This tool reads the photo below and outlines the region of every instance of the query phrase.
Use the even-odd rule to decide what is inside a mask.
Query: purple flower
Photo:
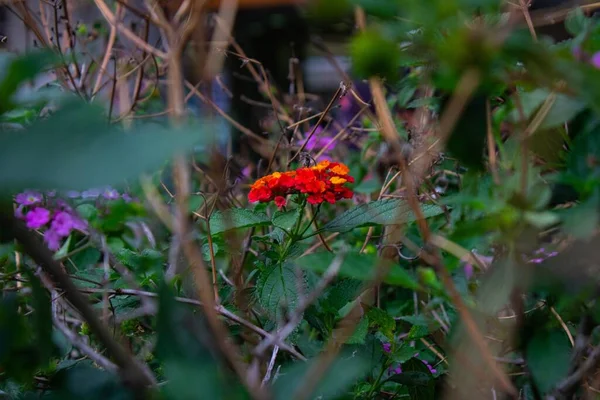
[[[77,191],[75,191],[71,190],[66,193],[66,196],[69,198],[78,198],[82,195]]]
[[[120,196],[117,190],[111,188],[107,188],[103,191],[102,195],[105,199],[112,200],[114,200],[120,198]]]
[[[56,195],[56,190],[51,190],[46,192],[46,196],[51,197],[55,197]]]
[[[600,69],[600,52],[595,52],[590,59],[590,63],[596,68]]]
[[[383,347],[384,352],[389,353],[391,352],[391,343],[383,343],[382,347]]]
[[[548,254],[547,255],[548,258],[554,257],[558,255],[558,252],[554,251],[555,252],[551,252]]]
[[[85,199],[89,199],[96,198],[100,195],[100,190],[96,189],[91,189],[81,193],[81,197]]]
[[[393,372],[396,374],[401,374],[402,372],[401,366],[399,364],[397,367],[393,369]]]
[[[44,236],[44,240],[46,243],[49,249],[55,251],[59,249],[60,247],[60,242],[62,238],[62,236],[58,234],[55,230],[51,229],[50,229],[45,232]]]
[[[84,233],[87,233],[88,224],[87,221],[76,216],[71,216],[71,220],[73,229],[77,230]]]
[[[129,194],[125,193],[121,196],[124,201],[128,203],[134,200],[132,198]]]
[[[53,220],[51,225],[51,229],[57,234],[61,236],[68,236],[74,227],[73,218],[71,214],[65,211],[59,211],[55,216]]]
[[[50,211],[44,208],[40,207],[36,207],[36,208],[28,212],[25,217],[27,227],[31,229],[38,229],[50,221]]]
[[[535,258],[531,260],[530,259],[530,263],[538,264],[542,263],[545,259],[546,258]]]
[[[315,131],[313,135],[307,140],[305,139],[298,144],[302,145],[306,142],[305,150],[311,151],[325,147],[332,139],[326,135],[323,135],[323,129],[320,125]],[[307,135],[310,135],[311,130]]]
[[[472,264],[468,263],[464,265],[464,272],[467,279],[468,280],[470,280],[473,276],[474,272],[474,268]]]
[[[14,214],[16,218],[20,219],[24,219],[25,217],[23,212],[24,206],[25,205],[20,205],[15,209],[15,213]]]
[[[15,198],[16,203],[26,206],[27,205],[33,205],[38,203],[42,201],[42,194],[35,192],[29,191],[27,192],[19,193]]]

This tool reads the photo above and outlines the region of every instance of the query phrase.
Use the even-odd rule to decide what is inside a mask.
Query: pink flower
[[[31,229],[38,229],[48,223],[50,219],[50,211],[44,208],[40,207],[36,207],[36,208],[28,212],[25,217],[27,227]]]

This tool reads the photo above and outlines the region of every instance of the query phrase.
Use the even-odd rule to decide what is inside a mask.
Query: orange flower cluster
[[[341,163],[330,162],[325,160],[312,167],[299,169],[287,172],[275,172],[259,179],[252,185],[248,197],[250,202],[268,202],[273,201],[280,208],[286,205],[286,196],[290,194],[307,194],[307,201],[311,204],[320,204],[325,201],[332,204],[341,199],[347,199],[353,197],[353,192],[343,185],[348,182],[353,184],[354,178],[349,174],[349,168]]]

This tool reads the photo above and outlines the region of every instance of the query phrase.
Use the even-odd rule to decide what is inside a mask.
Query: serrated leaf
[[[345,255],[339,270],[339,276],[352,278],[363,281],[367,281],[371,280],[375,277],[377,266],[386,260],[381,260],[374,254],[350,253]],[[294,261],[301,268],[318,272],[324,273],[337,255],[327,252],[319,252],[304,256]],[[398,265],[392,265],[387,275],[384,279],[385,283],[413,290],[417,290],[421,287],[416,278],[410,272]]]
[[[526,350],[526,360],[531,374],[539,389],[543,392],[547,392],[550,390],[567,375],[570,367],[571,348],[567,337],[562,330],[555,330],[551,331],[540,331],[535,334],[528,344]]]
[[[294,227],[300,217],[301,210],[297,207],[296,209],[290,210],[284,212],[278,211],[273,215],[272,221],[273,225],[286,231],[290,232]]]
[[[299,288],[298,289],[299,282],[294,270],[290,264],[286,263],[279,263],[274,266],[265,268],[260,274],[257,281],[256,294],[259,302],[271,316],[274,321],[279,322],[285,317],[284,312],[286,310],[292,311],[297,308],[300,297]]]
[[[181,128],[177,128],[148,123],[136,125],[132,130],[126,132],[117,124],[109,125],[102,107],[88,104],[80,100],[70,100],[51,116],[36,122],[24,131],[16,133],[3,133],[0,137],[0,158],[3,162],[3,167],[0,171],[0,187],[5,191],[18,191],[33,187],[42,190],[50,189],[65,190],[81,190],[93,187],[119,186],[129,179],[137,179],[141,174],[157,170],[170,160],[175,153],[188,151],[201,143],[208,144],[211,135],[205,127],[200,128],[187,125]]]
[[[335,218],[324,226],[321,230],[326,231],[345,232],[356,228],[369,226],[401,224],[415,221],[416,217],[407,202],[395,199],[384,199],[375,201],[357,206],[347,211]],[[443,213],[443,211],[439,206],[433,205],[422,205],[421,208],[425,218],[432,217]]]
[[[428,335],[429,333],[429,328],[425,326],[417,325],[413,325],[410,330],[408,334],[408,339],[412,340],[415,339],[419,339]]]
[[[367,315],[369,318],[369,322],[371,327],[376,327],[387,337],[391,340],[393,340],[394,335],[393,333],[395,329],[396,325],[395,320],[388,314],[383,310],[379,308],[372,308],[368,311]]]
[[[239,208],[234,208],[223,211],[215,211],[210,218],[210,228],[211,234],[218,234],[229,230],[253,227],[263,225],[267,225],[271,223],[271,221],[266,213]]]

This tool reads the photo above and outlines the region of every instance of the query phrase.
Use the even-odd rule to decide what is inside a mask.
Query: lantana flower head
[[[286,196],[293,194],[305,194],[308,203],[315,205],[326,202],[333,204],[338,200],[351,198],[353,193],[345,184],[354,182],[354,178],[349,175],[349,168],[341,163],[326,160],[319,162],[316,166],[301,168],[293,171],[283,172],[275,172],[259,179],[251,186],[251,190],[248,196],[250,202],[267,202],[274,201],[280,209],[286,204]]]

